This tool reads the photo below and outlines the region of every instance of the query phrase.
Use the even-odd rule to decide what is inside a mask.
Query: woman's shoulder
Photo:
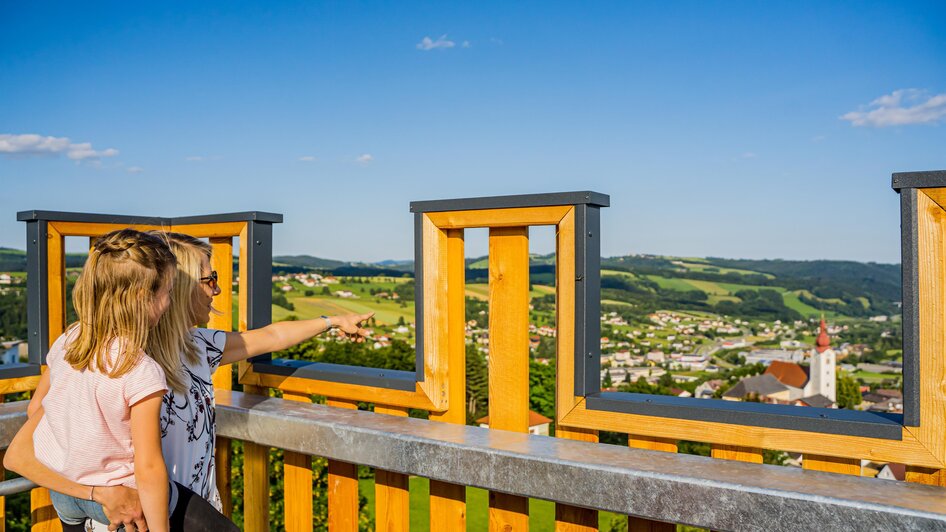
[[[204,328],[194,328],[191,331],[195,344],[201,352],[222,352],[225,346],[226,340],[226,331]]]

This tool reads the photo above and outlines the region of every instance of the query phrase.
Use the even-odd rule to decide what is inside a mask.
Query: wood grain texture
[[[678,446],[677,441],[661,438],[649,436],[628,435],[628,443],[629,447],[634,448],[653,450],[675,453],[678,451]]]
[[[48,490],[44,488],[36,488],[30,491],[31,532],[61,532],[62,527],[51,501]]]
[[[358,532],[359,499],[357,465],[336,460],[328,460],[328,527],[330,532]],[[357,402],[330,398],[325,402],[329,406],[350,409],[357,409]]]
[[[628,519],[628,532],[676,532],[676,524],[634,517],[633,516]]]
[[[199,238],[214,238],[233,237],[238,236],[247,224],[244,220],[235,222],[221,222],[202,224],[179,224],[171,226],[173,231],[184,233]]]
[[[859,476],[861,473],[860,459],[842,458],[809,454],[803,456],[803,469]]]
[[[249,364],[240,367],[241,374],[238,381],[244,385],[273,388],[288,392],[313,395],[318,395],[359,402],[380,402],[388,405],[426,410],[434,410],[434,406],[418,384],[413,392],[311,379],[256,373]]]
[[[780,450],[784,451],[864,459],[881,462],[894,462],[936,468],[944,467],[907,429],[903,430],[903,439],[899,441],[748,426],[687,420],[592,410],[588,410],[583,401],[566,415],[564,421],[568,426],[619,432],[633,432],[637,434],[677,440],[702,441],[710,443]]]
[[[555,508],[555,531],[560,532],[589,532],[598,530],[598,511],[591,509],[556,503]],[[555,425],[555,437],[560,438],[595,443],[599,442],[597,431],[585,429],[575,429]]]
[[[713,458],[753,463],[763,463],[763,458],[762,449],[747,447],[720,445],[712,445],[711,454]]]
[[[448,410],[441,412],[431,411],[429,415],[430,420],[462,425],[466,423],[466,404],[465,371],[466,363],[465,324],[465,278],[464,231],[459,229],[446,230],[447,242],[448,327],[448,351],[447,355],[448,375]],[[431,480],[429,496],[430,512],[430,530],[466,530],[466,491],[464,486]]]
[[[931,196],[946,196],[946,189],[921,189],[917,195],[916,207],[917,211],[918,276],[920,396],[920,427],[906,429],[913,433],[928,450],[946,466],[946,359],[942,355],[946,346],[946,240],[946,212]]]
[[[40,376],[36,375],[37,376],[20,377],[0,380],[0,394],[6,394],[17,393],[35,390],[38,384]]]
[[[946,469],[938,469],[918,467],[911,466],[907,466],[905,476],[905,481],[944,487],[946,487]]]
[[[284,503],[285,529],[290,532],[297,531],[311,531],[313,526],[313,484],[312,461],[309,455],[284,450]],[[311,403],[311,397],[306,394],[283,393],[283,400]]]
[[[439,228],[446,229],[520,227],[539,225],[556,225],[572,206],[548,206],[546,207],[529,207],[443,212],[433,212],[424,214]]]
[[[568,208],[556,228],[556,364],[556,427],[561,426],[564,418],[581,400],[575,396],[574,380],[575,328],[575,306],[576,302],[575,283],[575,262],[576,258],[575,241],[575,216],[573,208]]]
[[[488,363],[489,413],[490,429],[506,430],[524,433],[528,431],[529,395],[529,338],[528,334],[529,316],[529,286],[528,227],[503,227],[489,229],[489,358]],[[489,492],[489,530],[528,530],[528,499],[513,495]]]
[[[107,233],[114,231],[128,228],[140,231],[161,230],[171,230],[170,226],[135,224],[131,225],[127,224],[119,224],[88,222],[77,222],[49,221],[46,227],[54,229],[59,234],[63,236],[78,236],[99,237]]]
[[[47,271],[48,295],[47,303],[48,307],[48,318],[49,348],[66,329],[66,293],[64,236],[48,224],[47,229]]]
[[[375,469],[375,519],[377,531],[404,532],[410,529],[409,475]],[[408,413],[406,409],[398,407],[390,407],[383,405],[376,405],[374,411],[379,414],[407,417]]]
[[[446,232],[436,227],[427,215],[422,215],[423,251],[423,291],[420,295],[423,299],[424,382],[418,383],[437,410],[443,411],[449,408],[449,380],[448,353],[450,348],[448,338],[449,325],[448,240]]]

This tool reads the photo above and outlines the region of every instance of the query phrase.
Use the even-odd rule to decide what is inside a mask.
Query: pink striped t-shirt
[[[47,354],[50,388],[42,403],[45,414],[38,424],[33,437],[36,457],[40,462],[68,479],[85,485],[100,486],[124,485],[136,489],[134,474],[134,451],[131,438],[130,407],[155,392],[167,392],[165,374],[157,362],[143,353],[133,370],[116,379],[93,370],[77,371],[64,359],[67,343],[78,336],[77,326],[59,337]],[[109,353],[113,358],[119,350],[116,344]]]

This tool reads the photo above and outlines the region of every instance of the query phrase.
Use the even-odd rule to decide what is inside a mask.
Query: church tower
[[[836,355],[830,345],[830,339],[827,333],[826,323],[823,316],[820,323],[820,331],[816,340],[816,346],[810,357],[809,381],[805,391],[806,396],[820,394],[836,403]]]

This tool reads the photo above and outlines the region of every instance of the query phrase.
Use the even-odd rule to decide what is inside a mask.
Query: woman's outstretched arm
[[[241,361],[254,356],[286,349],[324,332],[330,328],[336,327],[357,342],[363,341],[368,334],[366,330],[360,327],[361,323],[372,317],[373,313],[355,314],[328,317],[306,320],[278,322],[259,329],[242,332],[228,332],[222,357],[221,364],[227,364]]]

